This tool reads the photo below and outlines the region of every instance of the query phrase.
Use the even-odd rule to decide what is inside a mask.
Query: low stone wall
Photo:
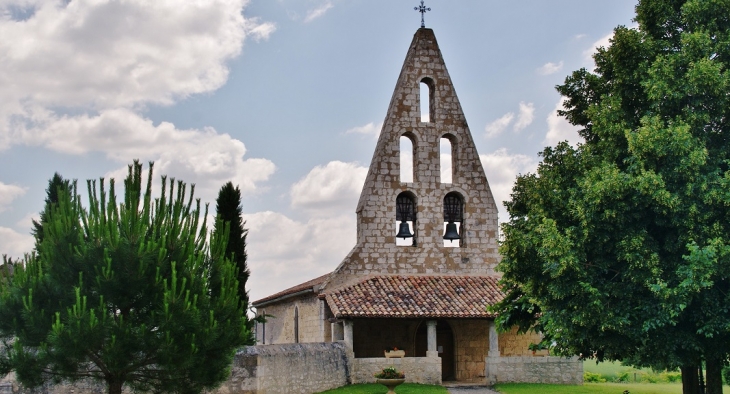
[[[28,389],[19,385],[12,372],[5,377],[0,379],[0,394],[88,394],[104,394],[108,392],[105,383],[88,380],[80,381],[72,384],[68,383],[56,384],[49,382],[40,387],[33,390]],[[123,393],[129,394],[131,390],[125,389]]]
[[[574,384],[579,385],[583,383],[583,363],[576,357],[569,358],[555,357],[539,357],[517,356],[515,357],[486,357],[486,374],[489,384],[509,382],[538,383],[565,384]]]
[[[404,373],[406,377],[406,382],[411,383],[434,384],[441,384],[442,369],[441,368],[441,359],[437,357],[416,357],[394,358],[387,359],[383,357],[378,358],[357,358],[353,360],[352,384],[365,383],[375,383],[374,375],[383,369],[391,366]]]
[[[301,393],[306,394],[324,391],[349,384],[351,367],[349,363],[350,357],[344,343],[337,342],[333,343],[315,343],[255,346],[244,348],[236,354],[229,379],[213,393],[220,394],[252,394],[256,393],[277,394]]]

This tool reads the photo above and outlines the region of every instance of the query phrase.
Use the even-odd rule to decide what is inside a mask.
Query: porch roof
[[[343,288],[322,295],[337,318],[359,318],[493,318],[494,314],[488,313],[486,308],[502,300],[504,296],[499,287],[497,278],[490,276],[374,276],[348,287]]]

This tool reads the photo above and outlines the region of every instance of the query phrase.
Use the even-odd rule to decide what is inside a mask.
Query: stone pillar
[[[346,338],[344,338],[344,334],[343,323],[341,322],[333,322],[335,323],[331,323],[332,342],[338,341],[342,341]]]
[[[500,357],[498,335],[495,321],[489,321],[489,347],[488,356],[485,360],[485,373],[487,384],[492,385],[498,383],[498,369],[500,361]]]
[[[353,328],[354,324],[352,320],[344,320],[343,323],[343,331],[344,341],[346,345],[349,349],[353,350]]]
[[[427,326],[427,357],[438,357],[437,342],[437,329],[436,331],[437,322],[432,320],[426,322]]]

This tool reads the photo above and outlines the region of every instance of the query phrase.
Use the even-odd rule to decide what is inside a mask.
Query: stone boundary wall
[[[341,341],[332,343],[314,343],[253,346],[244,348],[236,354],[229,379],[213,393],[220,394],[252,394],[256,393],[277,394],[306,394],[320,392],[350,384],[351,353]]]
[[[510,382],[564,384],[574,384],[579,385],[583,384],[583,363],[576,358],[516,356],[517,357],[487,357],[485,374],[489,384]]]
[[[438,385],[442,383],[441,378],[442,374],[441,363],[441,359],[437,357],[415,357],[393,358],[388,359],[382,357],[378,358],[357,358],[353,360],[352,384],[367,383],[375,383],[374,375],[383,369],[391,366],[404,373],[408,383],[417,383]]]

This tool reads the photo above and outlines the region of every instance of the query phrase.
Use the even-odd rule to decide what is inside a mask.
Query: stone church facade
[[[388,109],[357,207],[357,244],[331,273],[254,302],[258,314],[270,315],[266,322],[256,325],[257,345],[343,341],[357,360],[377,365],[387,349],[405,350],[404,366],[412,358],[440,367],[435,380],[482,381],[531,380],[523,378],[509,378],[511,371],[533,364],[529,344],[541,340],[537,334],[497,333],[493,317],[486,308],[504,297],[498,285],[499,273],[494,270],[499,261],[497,208],[468,126],[433,31],[422,27],[415,34],[407,54]],[[556,382],[578,383],[574,372],[569,379],[558,378]],[[401,146],[413,147],[402,153]],[[422,378],[432,384],[434,378]]]

